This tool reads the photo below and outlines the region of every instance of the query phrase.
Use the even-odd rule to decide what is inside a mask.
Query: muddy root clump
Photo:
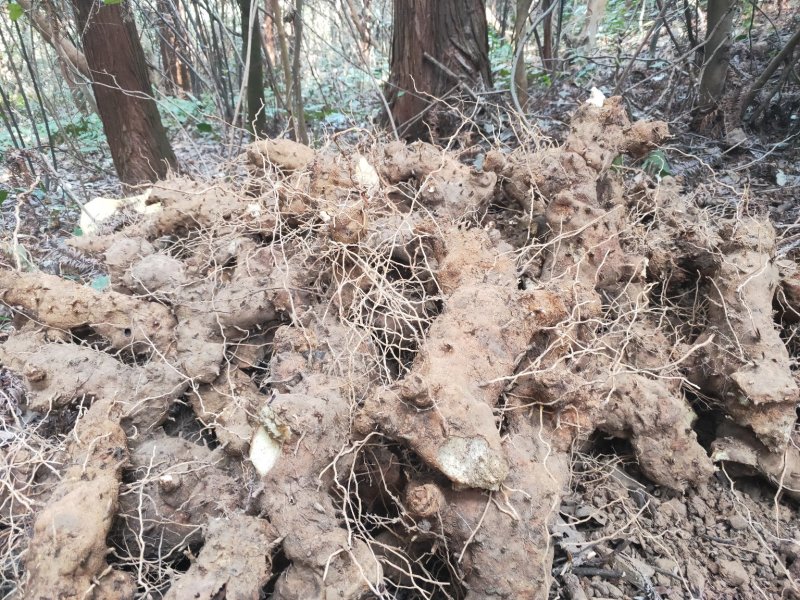
[[[19,397],[38,446],[4,448],[8,475],[0,495],[3,523],[12,525],[14,543],[4,560],[5,579],[24,597],[122,598],[548,598],[561,500],[573,484],[574,453],[589,454],[599,438],[631,448],[637,478],[679,493],[707,484],[718,462],[760,475],[797,496],[796,375],[772,307],[779,289],[791,307],[793,283],[774,263],[775,233],[763,219],[739,214],[710,217],[670,178],[656,182],[629,168],[669,136],[666,123],[630,122],[619,98],[580,106],[564,145],[490,149],[480,171],[461,162],[457,154],[428,144],[366,143],[348,151],[334,144],[316,150],[285,140],[257,141],[240,159],[249,167],[221,183],[176,179],[157,184],[147,198],[150,210],[119,227],[111,220],[69,244],[100,260],[110,277],[106,290],[35,271],[0,270],[0,300],[14,318],[0,346],[0,364],[21,381]],[[698,413],[717,426],[697,437]]]

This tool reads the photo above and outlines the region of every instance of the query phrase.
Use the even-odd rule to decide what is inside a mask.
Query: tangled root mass
[[[287,140],[256,141],[245,154],[250,176],[232,182],[166,181],[155,185],[146,202],[155,208],[124,228],[71,239],[70,245],[104,260],[112,285],[102,292],[53,275],[0,270],[1,300],[15,312],[15,328],[0,348],[1,364],[24,379],[27,408],[50,419],[65,414],[64,442],[42,450],[34,468],[31,448],[6,448],[9,481],[0,493],[4,521],[14,523],[3,570],[28,599],[49,598],[56,588],[66,597],[273,598],[547,598],[553,553],[550,530],[569,476],[570,452],[598,432],[628,440],[644,476],[675,491],[708,480],[717,460],[740,462],[797,493],[800,463],[791,453],[798,390],[787,349],[773,320],[773,300],[783,281],[774,260],[775,235],[767,220],[743,215],[713,219],[680,192],[677,182],[626,177],[618,157],[641,158],[668,137],[665,123],[630,122],[618,98],[603,105],[578,108],[565,145],[538,150],[490,151],[480,172],[430,144],[375,144],[348,153],[332,147],[316,151]],[[708,454],[693,430],[697,396],[725,418]],[[501,228],[488,222],[488,209],[525,216]]]

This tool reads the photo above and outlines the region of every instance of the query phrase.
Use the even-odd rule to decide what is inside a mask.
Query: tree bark
[[[88,81],[90,77],[89,68],[84,55],[71,41],[61,35],[61,23],[56,16],[56,10],[49,1],[41,2],[46,11],[46,15],[33,7],[30,0],[19,0],[18,4],[23,7],[32,25],[42,37],[55,51],[58,57],[59,67],[63,77],[67,84],[76,107],[83,114],[89,114],[90,111],[97,112],[89,87]]]
[[[168,94],[182,96],[186,93],[192,91],[190,70],[186,60],[188,49],[184,41],[184,28],[179,7],[175,5],[169,0],[157,0],[161,33],[160,40],[160,48],[162,63],[162,68],[166,77]]]
[[[728,70],[734,7],[735,0],[708,0],[707,17],[707,33],[703,48],[704,58],[704,67],[702,71],[699,91],[700,99],[699,112],[707,112],[716,107],[723,94]]]
[[[346,4],[348,11],[350,20],[357,33],[357,42],[360,47],[361,53],[363,57],[368,57],[372,43],[371,34],[367,23],[366,14],[369,4],[369,0],[366,0],[364,7],[360,10],[356,5],[354,0],[346,0]]]
[[[520,51],[519,47],[524,41],[525,31],[532,0],[517,0],[516,13],[514,25],[514,50],[515,54],[518,58],[514,71],[514,79],[513,84],[515,87],[520,106],[525,110],[529,101],[527,72],[524,51]]]
[[[78,49],[66,38],[59,35],[60,24],[53,21],[33,7],[30,0],[18,0],[18,4],[23,7],[33,26],[40,34],[48,44],[52,46],[59,56],[84,77],[90,78],[89,69],[86,59],[82,52]]]
[[[491,86],[491,78],[488,51],[487,19],[484,0],[394,0],[394,24],[391,59],[391,72],[387,96],[394,121],[402,135],[410,140],[424,137],[427,130],[423,113],[436,99],[441,99],[458,89],[487,88]]]
[[[117,173],[123,184],[134,185],[165,177],[170,167],[175,168],[177,163],[159,115],[148,76],[144,54],[132,16],[127,13],[125,4],[106,5],[88,0],[73,0],[78,27],[82,37],[84,52],[93,81],[92,85],[99,112]]]
[[[242,56],[246,61],[247,70],[246,74],[247,80],[246,92],[247,102],[247,121],[246,128],[256,137],[265,135],[267,125],[265,107],[263,69],[260,28],[256,4],[251,0],[238,0],[241,13],[242,49]],[[255,10],[256,14],[252,15],[251,23],[251,10]]]
[[[594,49],[596,45],[596,40],[599,26],[605,16],[607,0],[588,0],[587,5],[587,17],[582,31],[579,37],[580,41],[585,41],[585,44],[588,49]]]
[[[541,4],[543,13],[543,30],[541,50],[543,67],[545,71],[550,72],[553,70],[553,61],[554,57],[553,46],[553,33],[552,20],[553,14],[552,5],[555,0],[542,0]]]
[[[296,135],[296,140],[304,144],[308,144],[308,137],[304,113],[304,104],[302,96],[302,85],[301,62],[303,38],[303,23],[302,16],[304,0],[295,0],[295,8],[293,17],[294,33],[294,49],[292,71],[292,87],[294,98],[294,109],[293,113]]]
[[[266,15],[262,26],[262,43],[268,63],[272,65],[276,64],[278,57],[276,42],[274,18],[270,10],[269,2],[267,4],[265,14]]]

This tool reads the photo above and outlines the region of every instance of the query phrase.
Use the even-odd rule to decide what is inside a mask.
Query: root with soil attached
[[[570,483],[570,453],[588,446],[596,432],[628,441],[643,475],[678,492],[709,480],[716,460],[740,463],[796,495],[793,437],[797,384],[771,308],[781,278],[774,262],[774,231],[760,219],[742,216],[712,219],[668,178],[660,183],[627,177],[618,157],[640,158],[668,137],[666,123],[630,122],[619,98],[578,108],[564,146],[488,152],[482,172],[466,165],[455,154],[427,144],[373,143],[348,153],[331,146],[318,151],[284,140],[257,141],[246,153],[250,174],[211,184],[181,178],[158,183],[146,201],[156,207],[114,231],[113,222],[99,223],[98,234],[72,239],[72,246],[102,257],[112,285],[103,291],[51,275],[0,269],[0,299],[14,314],[14,329],[0,347],[1,365],[24,378],[26,406],[53,429],[49,469],[37,470],[37,500],[24,504],[30,537],[17,535],[11,562],[23,559],[26,576],[13,583],[25,597],[43,598],[56,588],[66,597],[273,598],[546,598],[550,585],[558,507]],[[723,420],[710,458],[693,429],[698,396]],[[9,480],[2,504],[4,524],[19,521],[24,488]],[[488,210],[524,212],[523,236],[489,222]]]

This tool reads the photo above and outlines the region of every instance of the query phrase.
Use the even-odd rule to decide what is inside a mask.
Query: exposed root
[[[630,123],[619,98],[600,107],[586,105],[577,110],[565,145],[488,152],[481,171],[463,164],[456,155],[427,144],[366,143],[350,153],[332,145],[316,151],[288,140],[259,140],[245,155],[250,171],[213,185],[180,178],[157,184],[146,198],[147,215],[101,222],[97,234],[74,239],[71,245],[103,258],[111,288],[103,291],[39,272],[0,271],[0,298],[15,320],[0,348],[1,364],[24,378],[24,406],[40,428],[3,448],[2,520],[9,550],[3,554],[4,575],[25,597],[46,598],[57,588],[69,597],[251,598],[266,592],[284,599],[386,597],[547,598],[552,570],[556,512],[570,482],[570,454],[600,433],[629,441],[640,475],[685,494],[709,480],[714,460],[744,464],[793,496],[798,489],[794,432],[797,385],[771,309],[781,276],[774,262],[774,233],[764,221],[741,215],[712,219],[667,179],[657,184],[640,175],[627,178],[624,160],[638,160],[669,136],[665,123]],[[693,429],[698,398],[726,424],[718,430],[710,458]],[[790,268],[783,267],[782,319],[790,324],[798,304]],[[506,209],[518,216],[521,207],[526,218],[496,227]],[[8,416],[15,432],[26,430],[19,410]],[[631,570],[621,555],[608,564]],[[640,517],[629,514],[623,532]]]
[[[134,587],[130,575],[106,565],[106,540],[118,510],[121,471],[128,458],[126,435],[119,425],[102,417],[101,405],[95,405],[74,431],[74,439],[67,452],[67,467],[48,504],[37,515],[26,557],[29,584],[26,591],[26,597],[43,600],[52,597],[53,589],[67,597],[87,597],[109,599],[133,595]]]
[[[257,598],[273,573],[269,550],[280,541],[267,521],[253,517],[236,516],[230,519],[210,519],[205,536],[205,543],[197,560],[187,572],[170,587],[164,600],[180,600],[187,598],[202,600],[212,600],[221,596],[227,598]],[[232,571],[230,565],[236,565]]]
[[[780,451],[786,447],[795,424],[798,387],[791,372],[788,352],[776,329],[773,317],[773,300],[779,284],[778,268],[773,262],[775,236],[771,226],[766,221],[746,218],[739,222],[721,249],[723,255],[716,270],[709,274],[705,286],[708,302],[708,318],[718,339],[716,343],[707,348],[694,378],[706,391],[721,399],[732,418],[738,423],[752,429],[760,440],[774,451]]]
[[[114,293],[102,293],[56,276],[39,273],[24,273],[0,269],[0,285],[3,302],[30,312],[36,321],[51,328],[67,330],[88,327],[107,340],[113,348],[140,351],[152,349],[165,352],[171,343],[176,322],[167,307]]]

